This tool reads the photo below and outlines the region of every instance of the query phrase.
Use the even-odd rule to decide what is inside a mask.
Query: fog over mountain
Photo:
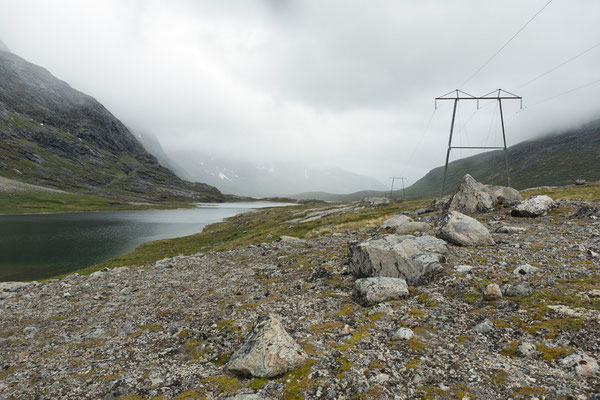
[[[590,48],[600,40],[597,18],[600,13],[600,1],[553,1],[486,65],[485,63],[546,4],[548,0],[487,2],[438,0],[425,2],[383,0],[375,3],[352,0],[310,1],[241,0],[224,2],[180,0],[166,2],[154,0],[56,1],[0,1],[0,37],[9,49],[34,63],[44,67],[79,90],[92,95],[135,132],[147,132],[155,136],[167,155],[191,154],[194,162],[212,158],[256,166],[292,165],[319,171],[339,169],[376,179],[388,186],[390,176],[404,174],[409,185],[444,160],[452,104],[441,104],[435,113],[433,99],[457,87],[479,96],[500,87],[524,96],[525,109],[520,111],[518,102],[504,104],[509,146],[547,132],[575,126],[598,117],[599,85],[600,45],[531,83],[527,83]],[[457,116],[456,145],[496,144],[500,137],[497,109],[492,102],[476,111],[476,104],[461,104]],[[473,151],[455,151],[452,159],[473,155]],[[170,161],[185,168],[183,160]]]

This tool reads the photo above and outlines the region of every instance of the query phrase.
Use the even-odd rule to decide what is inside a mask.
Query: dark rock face
[[[218,190],[208,185],[183,181],[171,171],[161,166],[153,155],[148,153],[127,128],[101,104],[93,98],[75,90],[66,83],[54,77],[45,69],[30,63],[0,47],[0,141],[0,171],[18,180],[70,190],[75,190],[104,195],[116,195],[128,199],[158,200],[165,199],[194,199],[200,201],[218,201],[223,198]]]

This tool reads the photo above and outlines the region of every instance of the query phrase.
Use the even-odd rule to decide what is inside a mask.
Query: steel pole
[[[448,147],[445,164],[444,174],[442,187],[440,197],[440,199],[443,198],[445,187],[447,172],[449,159],[451,148],[452,139],[456,113],[458,101],[460,99],[456,98],[454,101],[454,103],[452,119],[450,130],[449,138]]]
[[[500,113],[502,132],[503,136],[505,165],[507,181],[507,186],[510,187],[510,179],[508,163],[507,148],[506,138],[505,133],[505,129],[503,116],[503,112],[501,99],[498,99]]]

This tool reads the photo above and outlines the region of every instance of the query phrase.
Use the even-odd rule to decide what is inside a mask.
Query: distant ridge
[[[5,43],[0,40],[0,51],[11,52],[9,48],[5,45]]]
[[[512,186],[519,190],[542,186],[560,186],[573,183],[575,179],[585,179],[589,181],[600,181],[600,118],[579,127],[527,141],[509,147],[508,154]],[[506,185],[503,150],[478,154],[449,163],[446,187],[446,195],[455,191],[464,175],[469,173],[477,180],[487,184]],[[432,170],[405,190],[407,199],[415,199],[439,196],[443,177],[444,166]],[[336,195],[322,192],[316,193],[303,193],[291,197],[299,199],[313,198],[331,201],[345,201],[358,200],[365,197],[389,197],[389,191],[366,191],[343,195]],[[392,193],[395,198],[402,198],[402,190]]]

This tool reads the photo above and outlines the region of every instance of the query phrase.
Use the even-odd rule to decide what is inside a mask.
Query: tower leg
[[[507,147],[504,122],[502,106],[501,99],[498,99],[500,114],[502,131],[504,147],[504,157],[506,173],[507,181],[507,186],[509,187],[511,186],[510,181],[509,169],[508,164]]]
[[[454,103],[452,119],[450,130],[448,146],[445,165],[444,172],[443,182],[441,191],[440,198],[443,198],[445,187],[449,158],[452,146],[451,147],[452,142],[453,132],[458,101],[458,97],[454,101]]]

